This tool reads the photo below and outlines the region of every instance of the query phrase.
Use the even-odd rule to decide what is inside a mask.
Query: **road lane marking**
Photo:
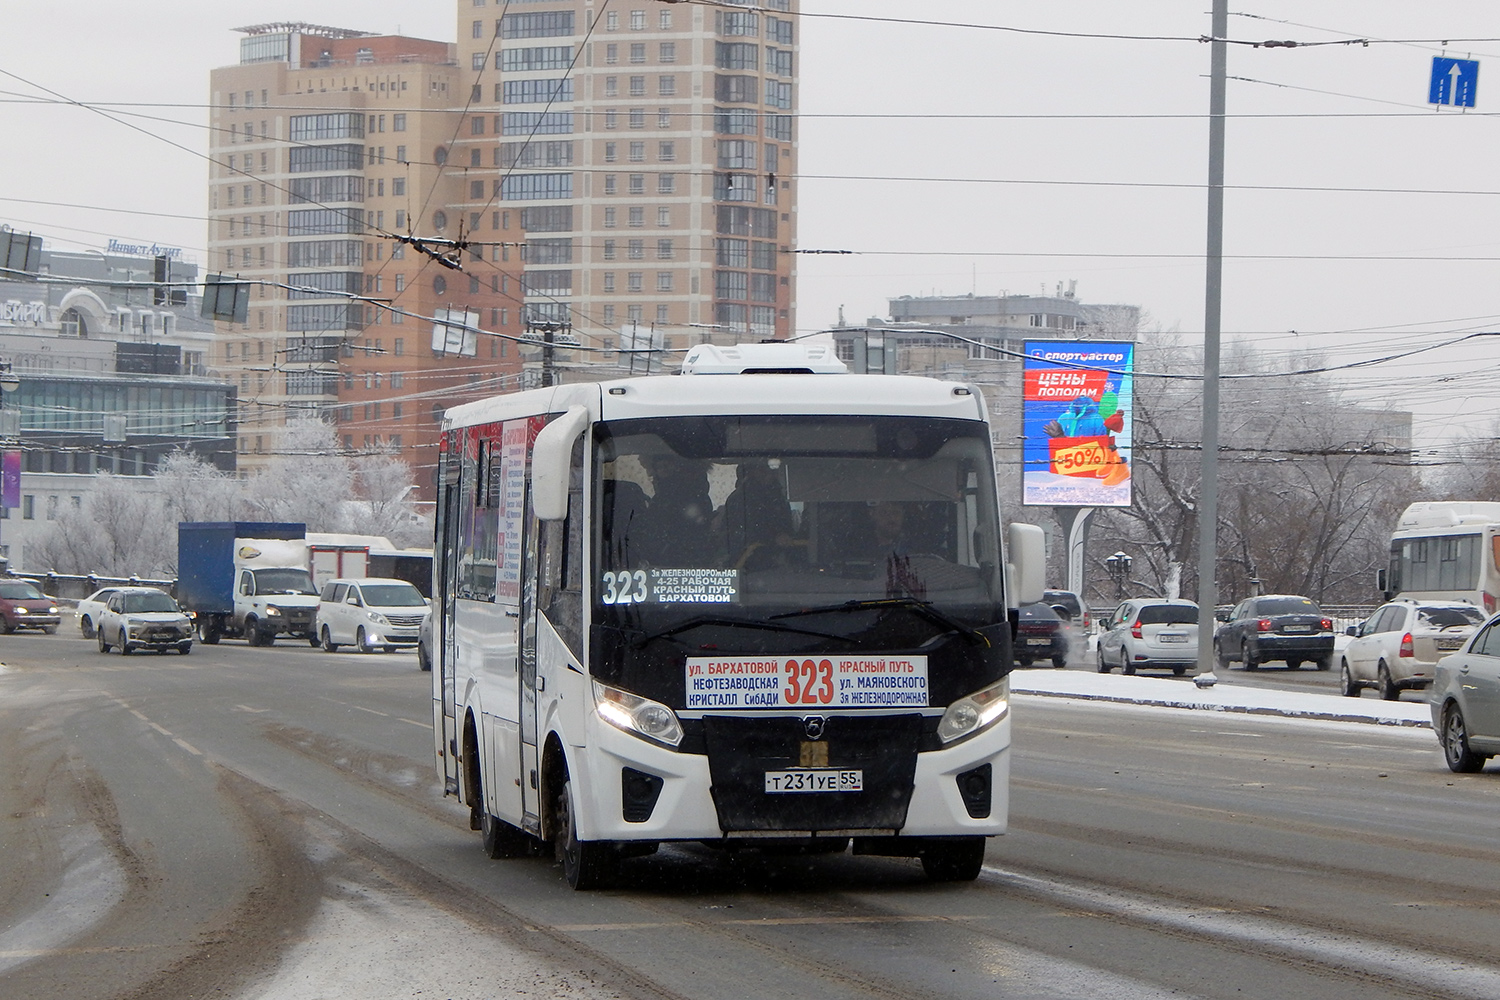
[[[431,731],[432,727],[431,721],[420,721],[397,717],[398,721],[402,722],[422,728],[427,731]]]
[[[1407,947],[1217,907],[1193,907],[1057,879],[1032,876],[986,865],[980,877],[990,883],[1025,888],[1040,895],[1139,923],[1306,960],[1337,969],[1381,974],[1410,984],[1424,991],[1439,991],[1484,1000],[1500,996],[1500,967],[1484,966]]]
[[[357,705],[351,706],[360,711],[386,718],[392,717],[389,714],[372,709]]]
[[[177,745],[195,756],[203,756],[202,752],[197,749],[182,739],[175,737],[171,737],[173,742]]]
[[[271,710],[264,708],[254,708],[241,704],[235,706],[237,710],[254,714],[262,714]]]

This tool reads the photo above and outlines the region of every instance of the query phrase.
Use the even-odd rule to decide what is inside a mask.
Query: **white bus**
[[[606,883],[620,859],[653,853],[662,842],[691,841],[734,849],[760,846],[918,857],[932,879],[973,879],[980,871],[987,837],[1005,832],[1008,809],[1010,640],[1017,603],[1039,600],[1044,576],[1040,528],[1011,525],[1012,565],[1004,564],[989,424],[977,388],[923,378],[851,375],[824,349],[770,344],[692,349],[681,374],[542,388],[456,407],[443,420],[436,554],[433,695],[437,762],[447,792],[461,797],[490,857],[527,854],[549,846],[577,890]]]
[[[1378,586],[1388,600],[1398,597],[1422,600],[1466,600],[1491,615],[1500,601],[1500,502],[1467,501],[1415,502],[1404,511],[1391,538],[1389,567],[1379,574]]]

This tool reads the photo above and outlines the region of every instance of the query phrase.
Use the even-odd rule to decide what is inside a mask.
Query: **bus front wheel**
[[[935,839],[920,855],[925,874],[931,881],[974,881],[981,871],[985,854],[986,842],[985,837],[953,837]]]
[[[618,864],[618,853],[612,843],[601,841],[584,841],[577,836],[576,809],[570,780],[564,780],[558,795],[557,808],[558,833],[556,837],[556,854],[563,867],[564,877],[571,888],[582,891],[603,887],[612,879]]]

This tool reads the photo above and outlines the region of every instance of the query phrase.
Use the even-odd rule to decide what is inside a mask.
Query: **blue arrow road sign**
[[[1429,92],[1429,103],[1459,107],[1475,107],[1479,61],[1434,57]]]

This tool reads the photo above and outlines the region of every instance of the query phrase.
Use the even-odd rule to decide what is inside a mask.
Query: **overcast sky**
[[[805,256],[799,261],[798,326],[805,331],[887,313],[886,300],[903,294],[1033,292],[1076,280],[1080,300],[1134,304],[1190,344],[1202,337],[1209,50],[1207,0],[925,0],[803,0],[800,247],[855,251],[851,256]],[[1392,0],[1235,0],[1230,38],[1314,42],[1364,37],[1374,44],[1230,49],[1223,329],[1277,354],[1318,349],[1335,365],[1445,342],[1467,332],[1500,330],[1500,176],[1500,23],[1493,0],[1417,4]],[[285,18],[452,40],[456,13],[451,0],[235,0],[82,0],[62,6],[25,0],[0,0],[5,41],[0,88],[0,221],[45,234],[53,246],[102,248],[110,237],[178,246],[201,259],[205,238],[207,85],[210,68],[237,61],[237,26]],[[1500,344],[1485,338],[1348,376],[1368,404],[1417,411],[1419,442],[1492,427],[1500,408],[1494,384]],[[1429,75],[1448,38],[1447,54],[1481,61],[1477,109],[1438,113],[1427,103]],[[166,119],[128,118],[141,132],[82,108],[17,102],[43,90],[90,105],[161,103],[165,107],[109,107]],[[852,14],[1066,33],[1075,36],[825,17],[814,14]],[[1088,36],[1165,36],[1188,41]]]

